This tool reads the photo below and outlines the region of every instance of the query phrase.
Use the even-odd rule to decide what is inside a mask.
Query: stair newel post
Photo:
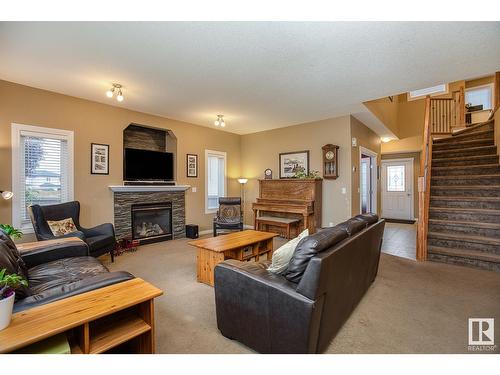
[[[425,100],[425,113],[424,124],[423,143],[421,157],[420,173],[418,180],[418,189],[419,215],[417,229],[417,249],[416,258],[420,261],[425,261],[427,258],[427,244],[428,218],[430,198],[431,167],[432,153],[432,141],[430,125],[431,99],[428,95]]]

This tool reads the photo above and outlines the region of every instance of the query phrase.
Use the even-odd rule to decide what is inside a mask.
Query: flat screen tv
[[[145,150],[129,148],[125,148],[124,155],[124,181],[172,181],[174,178],[174,158],[172,153]]]

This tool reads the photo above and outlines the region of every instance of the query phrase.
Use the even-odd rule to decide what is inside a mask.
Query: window
[[[219,205],[218,202],[219,197],[224,197],[226,190],[226,153],[217,151],[205,150],[205,160],[206,202],[206,213],[212,213],[216,211]]]
[[[408,100],[414,100],[423,98],[428,95],[439,95],[446,94],[448,91],[448,85],[446,84],[441,84],[435,86],[422,89],[415,90],[408,93]]]
[[[61,203],[73,200],[73,132],[63,130],[16,124],[12,124],[12,164],[13,190],[14,194],[13,201],[13,225],[29,233],[33,231],[27,210],[28,206],[34,204],[45,205]]]
[[[405,192],[405,165],[399,165],[397,166],[387,166],[387,192]]]
[[[486,85],[484,86],[480,86],[468,89],[465,92],[465,103],[471,104],[472,106],[481,105],[483,106],[483,110],[487,110],[492,109],[492,85]]]

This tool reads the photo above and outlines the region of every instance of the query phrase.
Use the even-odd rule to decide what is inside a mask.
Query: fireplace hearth
[[[131,209],[131,223],[132,239],[139,240],[141,244],[170,240],[173,238],[172,227],[172,202],[161,202],[163,203],[132,204]]]

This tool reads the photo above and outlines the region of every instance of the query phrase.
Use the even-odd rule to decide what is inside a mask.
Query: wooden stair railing
[[[431,110],[430,115],[431,129],[431,133],[436,134],[451,134],[454,128],[459,127],[459,124],[465,124],[465,96],[464,89],[462,86],[460,90],[454,91],[451,98],[435,98],[431,99]]]
[[[431,112],[432,100],[441,100],[439,99],[432,99],[428,95],[425,100],[425,113],[424,124],[423,143],[421,157],[420,173],[418,179],[418,209],[419,213],[417,229],[417,244],[416,259],[419,261],[425,261],[427,258],[427,241],[428,223],[430,196],[431,169],[432,161],[432,140],[431,117]]]

